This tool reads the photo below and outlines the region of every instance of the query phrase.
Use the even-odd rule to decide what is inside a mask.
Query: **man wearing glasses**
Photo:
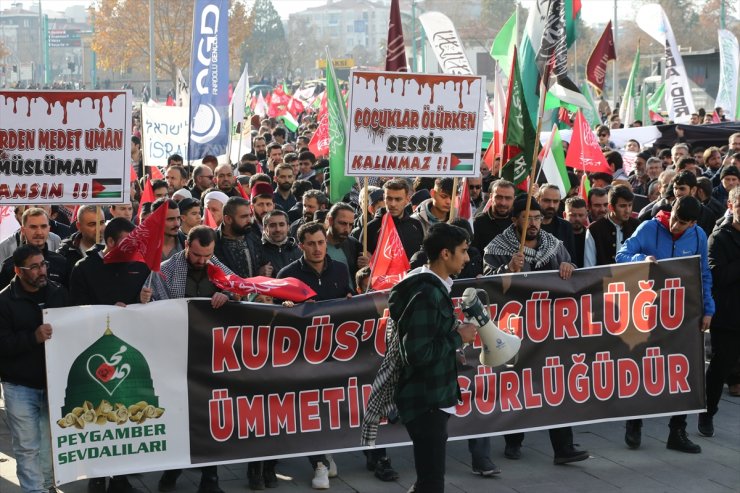
[[[38,246],[26,244],[16,249],[12,256],[15,275],[8,286],[0,292],[0,374],[14,453],[16,460],[16,470],[22,491],[30,493],[55,493],[52,469],[51,443],[46,388],[44,343],[52,337],[52,326],[43,322],[42,309],[67,306],[66,289],[47,278],[48,263]]]
[[[213,186],[214,173],[209,166],[202,164],[195,167],[193,174],[193,185],[190,190],[192,197],[197,200],[200,200],[203,192]]]
[[[471,205],[471,217],[474,217],[478,210],[482,207],[483,203],[482,184],[482,178],[479,177],[475,178],[467,178],[466,181],[468,187]]]
[[[512,212],[513,224],[489,243],[484,252],[485,275],[538,271],[558,270],[561,278],[565,280],[569,279],[576,267],[571,261],[571,257],[561,241],[545,231],[541,230],[543,215],[541,207],[535,199],[531,199],[531,203],[528,220],[526,220],[526,196],[514,201]],[[562,464],[584,460],[589,457],[588,452],[574,447],[571,427],[549,429],[551,443],[554,453],[554,464]],[[505,436],[506,445],[504,454],[507,458],[515,460],[521,458],[521,446],[524,436],[523,432]],[[523,254],[519,253],[520,241],[524,227],[525,219],[527,223]]]

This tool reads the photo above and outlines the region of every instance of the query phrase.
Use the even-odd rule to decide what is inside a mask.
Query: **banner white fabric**
[[[641,7],[636,17],[636,22],[640,28],[659,43],[665,46],[666,63],[665,76],[666,84],[665,101],[669,114],[669,119],[677,123],[688,123],[695,108],[685,67],[670,23],[662,7],[658,4],[649,4]]]
[[[714,107],[720,107],[724,109],[724,114],[733,119],[737,108],[737,99],[738,77],[740,69],[740,53],[737,39],[729,30],[719,30],[718,35],[720,55],[720,76],[718,92]]]
[[[433,50],[440,67],[445,74],[460,75],[476,75],[471,67],[462,43],[451,20],[441,12],[427,12],[419,16],[420,21]],[[483,132],[494,132],[494,124],[487,95],[484,106]]]

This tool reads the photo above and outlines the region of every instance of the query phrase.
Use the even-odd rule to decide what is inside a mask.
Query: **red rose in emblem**
[[[109,364],[104,362],[99,366],[95,372],[96,377],[102,382],[105,383],[112,379],[114,375],[115,371],[115,367]]]

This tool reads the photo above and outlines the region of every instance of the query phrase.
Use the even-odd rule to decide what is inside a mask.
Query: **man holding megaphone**
[[[422,243],[430,263],[409,272],[406,278],[391,290],[389,298],[390,315],[397,325],[402,363],[395,399],[401,421],[405,425],[413,443],[414,460],[417,477],[413,490],[418,493],[443,492],[444,486],[447,422],[461,396],[457,381],[456,350],[465,343],[472,343],[476,336],[476,325],[468,323],[459,324],[455,316],[451,295],[452,277],[458,275],[469,259],[467,251],[470,240],[466,230],[446,223],[435,223]]]

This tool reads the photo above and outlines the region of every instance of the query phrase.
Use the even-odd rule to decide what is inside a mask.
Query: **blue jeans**
[[[9,383],[2,382],[7,417],[12,438],[12,446],[17,465],[17,476],[24,493],[47,493],[48,489],[54,485],[53,479],[49,414],[46,391]]]

